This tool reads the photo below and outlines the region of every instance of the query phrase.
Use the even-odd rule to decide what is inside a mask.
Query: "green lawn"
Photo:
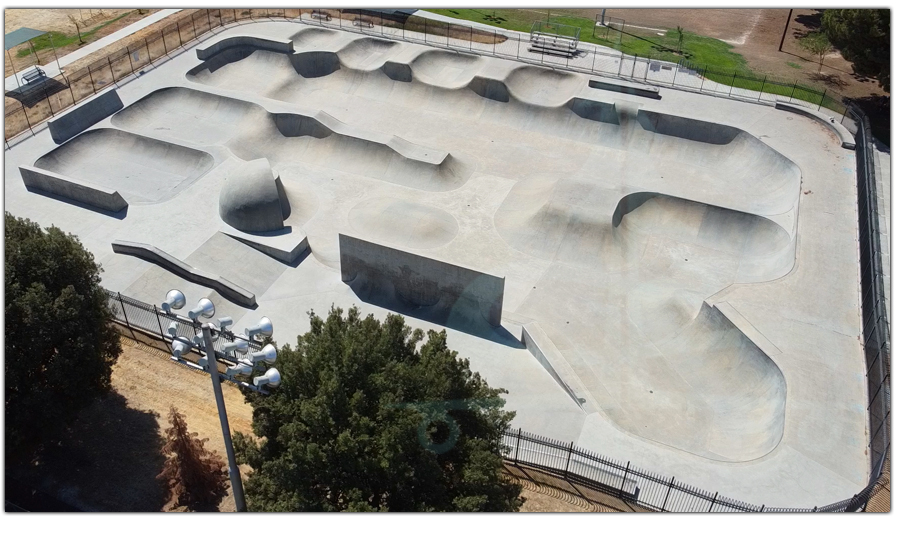
[[[33,39],[33,46],[35,51],[38,51],[51,48],[51,37],[52,39],[52,46],[59,49],[79,41],[77,33],[71,35],[60,32],[53,31]],[[134,12],[128,12],[88,30],[81,30],[82,39],[85,43],[90,42],[97,31],[129,15]],[[16,57],[25,57],[32,54],[32,47],[27,47],[18,51]]]
[[[683,31],[683,41],[679,47],[677,30],[671,29],[662,35],[626,27],[624,32],[595,26],[595,20],[571,16],[552,16],[548,22],[580,27],[580,40],[619,50],[626,54],[684,64],[695,69],[707,79],[723,84],[752,91],[761,91],[820,104],[840,113],[844,111],[843,105],[829,95],[822,99],[823,89],[804,84],[795,84],[793,80],[777,79],[750,70],[744,57],[732,51],[733,46],[723,41]],[[425,11],[463,20],[477,22],[509,31],[530,32],[534,20],[548,21],[546,14],[541,15],[540,10],[518,9],[429,9]]]

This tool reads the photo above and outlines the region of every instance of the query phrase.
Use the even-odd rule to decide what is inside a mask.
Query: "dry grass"
[[[645,509],[631,505],[617,498],[566,480],[544,471],[511,463],[505,463],[506,477],[513,478],[523,485],[523,495],[527,500],[522,508],[522,512],[650,512]]]

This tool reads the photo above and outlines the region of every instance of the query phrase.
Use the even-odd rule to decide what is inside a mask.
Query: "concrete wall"
[[[200,271],[157,248],[147,244],[117,240],[112,243],[112,248],[115,253],[135,256],[156,264],[186,280],[215,290],[224,297],[246,307],[252,307],[256,305],[255,294],[221,277],[217,277]]]
[[[196,51],[198,59],[202,60],[206,60],[214,56],[220,52],[229,48],[238,47],[250,47],[258,49],[268,50],[290,54],[294,52],[294,48],[293,41],[289,39],[283,39],[265,38],[250,36],[237,36],[223,39],[211,45],[204,47],[198,47]]]
[[[505,279],[456,265],[443,262],[345,235],[339,233],[340,262],[342,280],[350,285],[360,295],[384,303],[396,305],[400,308],[427,308],[434,321],[456,320],[477,321],[484,320],[493,327],[500,326]]]
[[[53,119],[48,122],[50,133],[54,142],[61,144],[102,120],[123,108],[123,103],[114,88],[89,99],[67,112]]]
[[[20,166],[19,169],[26,188],[30,190],[37,190],[67,198],[98,208],[112,212],[119,212],[129,205],[117,191],[87,184],[74,179],[45,170],[29,166]]]

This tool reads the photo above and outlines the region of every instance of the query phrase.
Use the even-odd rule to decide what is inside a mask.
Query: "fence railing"
[[[629,462],[624,464],[568,443],[520,431],[508,430],[504,432],[502,453],[505,459],[516,464],[537,468],[652,511],[685,512],[812,512],[855,511],[864,506],[875,486],[876,476],[859,494],[835,504],[807,509],[768,508],[763,505],[754,505],[703,490],[685,483],[638,468]],[[164,332],[173,320],[177,325],[177,335],[192,338],[200,333],[197,324],[183,318],[167,314],[156,306],[107,290],[108,299],[117,323],[127,328],[133,338],[140,339],[134,330],[169,345]],[[216,349],[221,352],[223,344],[234,340],[233,333],[223,331],[215,342]],[[255,351],[262,347],[258,342],[250,342]],[[872,469],[880,475],[881,466]]]
[[[415,16],[404,18],[358,9],[234,9],[200,9],[177,17],[158,32],[140,39],[132,39],[128,45],[75,72],[59,75],[30,92],[25,102],[12,103],[9,98],[5,116],[5,144],[8,149],[24,133],[33,135],[50,118],[113,84],[118,85],[184,51],[187,43],[206,38],[215,29],[246,21],[282,19],[388,38],[510,59],[578,72],[608,76],[738,99],[762,102],[788,102],[818,109],[825,108],[841,115],[841,122],[850,121],[841,94],[805,83],[768,76],[759,77],[743,72],[718,70],[684,61],[673,62],[660,57],[635,57],[593,44],[581,43],[581,54],[571,57],[530,51],[530,36],[521,33],[432,20]]]

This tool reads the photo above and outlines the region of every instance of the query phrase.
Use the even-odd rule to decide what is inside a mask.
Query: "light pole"
[[[237,354],[247,354],[250,344],[257,335],[271,336],[273,332],[271,321],[264,316],[256,326],[245,329],[245,337],[234,335],[234,341],[223,345],[224,354],[215,350],[214,342],[233,322],[230,317],[217,318],[218,328],[214,323],[200,322],[201,318],[210,319],[215,315],[215,306],[208,298],[201,298],[196,307],[188,311],[188,318],[195,328],[199,322],[203,337],[195,336],[191,339],[177,335],[179,321],[172,321],[166,332],[172,340],[172,360],[192,368],[206,371],[210,374],[224,440],[229,467],[229,474],[237,512],[246,512],[246,506],[241,477],[237,465],[221,385],[221,380],[228,380],[240,386],[267,395],[266,385],[274,387],[280,385],[280,374],[276,368],[269,368],[264,374],[254,377],[251,384],[238,380],[237,376],[250,376],[257,368],[257,364],[263,362],[270,364],[276,362],[276,348],[269,343],[258,352],[250,353],[249,358],[238,358]],[[166,301],[160,305],[165,314],[185,320],[171,311],[183,308],[186,302],[184,294],[177,289],[167,292]],[[203,355],[196,364],[182,357],[193,348],[201,349]],[[218,358],[226,362],[225,374],[219,373]]]

